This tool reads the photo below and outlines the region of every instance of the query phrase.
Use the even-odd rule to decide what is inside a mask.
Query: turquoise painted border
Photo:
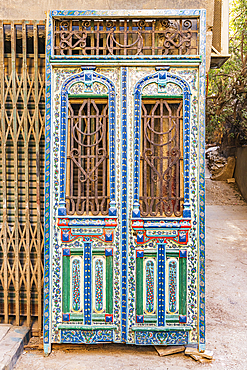
[[[63,16],[64,17],[71,17],[69,18],[78,17],[109,17],[113,16],[118,17],[149,17],[157,16],[155,17],[170,16],[179,17],[184,16],[189,17],[189,16],[193,17],[197,17],[201,15],[202,9],[160,9],[156,10],[152,9],[136,10],[128,10],[122,9],[120,10],[80,10],[82,11],[74,10],[55,10],[51,11],[51,16],[55,18]]]
[[[170,63],[177,63],[182,62],[188,64],[198,65],[202,60],[201,56],[195,55],[146,55],[141,56],[137,55],[130,56],[126,55],[126,56],[111,55],[103,56],[98,55],[93,56],[89,55],[79,56],[76,55],[66,56],[57,55],[50,58],[50,63],[55,65],[59,65],[63,64],[64,65],[68,64],[73,63],[73,65],[80,65],[84,64],[87,65],[93,61],[94,64],[101,63],[104,61],[104,63],[118,63],[123,62],[127,65],[132,64],[130,65],[135,65],[140,66],[140,63],[146,62],[149,67],[151,63],[156,65],[158,61],[159,62],[164,61],[164,59]]]

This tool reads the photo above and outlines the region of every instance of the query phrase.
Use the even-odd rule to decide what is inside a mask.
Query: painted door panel
[[[188,342],[188,335],[191,328],[187,325],[187,285],[186,280],[188,231],[191,225],[190,218],[181,218],[182,214],[173,207],[176,202],[167,179],[160,181],[164,193],[164,197],[153,190],[145,195],[153,202],[163,201],[162,210],[145,212],[140,205],[141,186],[156,186],[154,175],[163,176],[177,163],[181,163],[175,170],[174,175],[179,182],[177,191],[183,188],[183,158],[176,155],[185,152],[182,138],[187,136],[181,112],[177,117],[172,108],[173,104],[179,112],[188,99],[187,94],[188,85],[184,79],[173,73],[167,74],[167,68],[159,73],[153,68],[122,68],[87,69],[64,79],[61,110],[69,109],[63,124],[66,127],[63,140],[67,153],[61,160],[61,170],[65,170],[63,189],[58,210],[58,227],[61,233],[62,261],[62,321],[58,326],[61,341],[87,341],[86,330],[91,330],[95,335],[90,337],[90,341],[100,341],[98,325],[109,334],[108,339],[130,343],[157,344],[169,343],[169,336],[165,339],[164,335],[168,331],[180,344]],[[109,194],[109,207],[102,210],[93,205],[92,196],[99,181],[99,157],[95,158],[100,150],[104,150],[105,158],[109,158],[110,176],[106,175],[105,185],[110,191],[104,190],[104,195]],[[102,101],[105,105],[109,103],[109,120],[104,129],[98,124],[104,120],[104,115],[95,111]],[[141,162],[145,156],[145,150],[151,152],[157,151],[156,158],[164,156],[163,162],[159,162],[158,169],[152,165],[156,159],[148,159],[141,167]],[[150,178],[142,178],[142,171],[148,162]],[[94,150],[95,143],[100,143],[99,136],[105,143]],[[145,116],[135,115],[138,109],[146,112]],[[144,131],[145,121],[149,126],[151,134]],[[76,330],[81,339],[75,334],[73,338],[71,330]],[[172,218],[162,213],[167,203],[166,211]],[[72,187],[76,190],[77,198],[73,197]],[[167,149],[163,150],[165,139],[168,143]],[[154,334],[153,343],[150,339],[150,332]],[[167,241],[173,241],[172,247],[167,245]],[[91,158],[95,161],[86,168]],[[171,82],[165,87],[164,79]],[[139,149],[145,144],[145,136],[147,144],[146,148]],[[187,110],[183,108],[183,114],[186,118]],[[79,194],[89,194],[80,198]],[[154,136],[160,135],[157,142]],[[173,209],[169,210],[169,201]],[[143,90],[139,95],[140,85]],[[150,107],[150,114],[145,110]],[[174,126],[175,119],[179,126]]]
[[[102,11],[50,11],[47,18],[46,63],[46,110],[44,268],[44,351],[49,354],[52,343],[87,343],[120,342],[145,345],[191,344],[198,345],[200,350],[205,350],[205,223],[204,141],[206,42],[206,11],[202,10],[150,10]],[[100,174],[108,169],[104,181],[99,181]],[[108,112],[107,124],[105,114],[107,108]]]
[[[64,122],[64,131],[62,140],[65,154],[61,161],[61,172],[66,170],[63,177],[64,182],[60,197],[58,212],[58,226],[61,238],[63,255],[63,269],[62,284],[63,288],[62,305],[62,320],[58,326],[60,338],[64,341],[94,342],[96,337],[99,342],[102,335],[104,341],[113,340],[114,331],[118,326],[113,324],[113,320],[116,316],[116,304],[120,305],[120,298],[116,299],[116,269],[120,271],[120,259],[117,234],[120,227],[119,214],[117,207],[121,203],[116,198],[116,181],[119,181],[115,166],[120,154],[115,148],[116,137],[115,132],[120,123],[117,114],[120,110],[120,100],[116,93],[119,91],[120,69],[116,68],[102,73],[93,69],[87,68],[82,72],[63,80],[62,105],[61,110],[66,112]],[[72,335],[71,329],[78,330],[79,339]],[[91,336],[87,337],[87,330],[91,331]],[[120,273],[117,286],[120,286]],[[78,305],[80,312],[74,310]],[[114,278],[115,288],[112,287]],[[77,267],[80,260],[80,269]]]
[[[52,270],[54,297],[62,297],[53,301],[53,321],[52,342],[79,343],[122,342],[150,345],[183,344],[197,342],[196,286],[197,272],[195,254],[197,225],[195,227],[197,197],[194,183],[189,187],[189,176],[197,178],[196,161],[196,131],[192,136],[189,129],[196,126],[198,107],[198,68],[166,68],[157,70],[152,67],[119,67],[83,68],[54,68],[53,73],[54,82],[55,120],[53,149],[54,173],[54,220],[52,233],[53,241],[53,260],[58,267]],[[108,104],[108,118],[105,130],[98,123],[106,118],[96,109],[101,103]],[[105,187],[98,199],[93,199],[97,183],[101,184],[105,181]],[[99,150],[103,150],[109,164],[100,168]],[[105,144],[92,149],[101,135]],[[105,196],[109,204],[101,207],[100,203]],[[78,197],[74,200],[71,190],[72,186]],[[89,159],[93,157],[93,164],[86,168]],[[106,174],[105,180],[100,183],[103,170]],[[79,138],[86,149],[79,149]],[[60,151],[58,151],[57,137],[60,141]],[[78,171],[73,176],[73,165]],[[89,106],[86,115],[84,107]],[[194,138],[194,145],[189,144]]]
[[[183,144],[190,141],[187,124],[190,120],[191,88],[187,78],[188,71],[184,70],[164,68],[157,71],[155,68],[136,67],[127,69],[127,76],[129,96],[128,107],[128,126],[127,130],[128,142],[128,195],[128,265],[128,324],[127,341],[142,344],[185,344],[190,341],[191,329],[191,321],[188,317],[187,302],[188,298],[187,283],[187,263],[189,236],[191,225],[191,212],[190,197],[187,180],[189,175],[189,146]],[[169,174],[177,179],[177,183],[172,191],[168,178]],[[197,70],[190,70],[194,75],[194,84],[197,78]],[[176,114],[171,106],[176,107]],[[192,92],[197,96],[196,89]],[[159,207],[158,202],[164,202]],[[146,165],[146,176],[144,170]],[[179,207],[175,206],[180,202]]]

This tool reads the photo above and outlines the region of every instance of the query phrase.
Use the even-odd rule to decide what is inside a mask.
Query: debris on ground
[[[196,355],[190,354],[189,356],[196,361],[202,360],[200,359],[203,358],[199,355]]]
[[[177,353],[183,352],[185,350],[185,346],[179,346],[173,345],[175,346],[154,346],[160,357],[161,356],[165,356]]]
[[[206,150],[206,157],[208,160],[208,167],[212,175],[211,174],[211,178],[212,180],[221,181],[225,181],[233,178],[233,175],[235,167],[235,157],[231,156],[230,155],[227,159],[222,155],[219,154],[219,147],[213,147]]]
[[[229,178],[228,180],[227,178],[227,183],[235,183],[236,182],[235,178]]]
[[[235,158],[233,157],[229,157],[228,156],[227,161],[223,168],[220,169],[219,172],[215,173],[216,172],[212,173],[211,179],[217,181],[225,181],[230,178],[232,178],[234,172],[235,166]]]
[[[43,337],[31,337],[28,344],[24,346],[24,349],[25,351],[30,350],[43,350]]]
[[[187,346],[185,350],[185,355],[189,356],[196,361],[197,361],[201,363],[210,363],[213,359],[213,351],[206,350],[203,352],[199,352],[198,348]]]
[[[200,362],[201,363],[210,363],[213,359],[213,351],[205,350],[204,352],[200,352],[197,348],[189,346],[186,347],[182,345],[183,346],[177,346],[175,345],[171,346],[167,345],[169,346],[154,346],[160,357],[161,356],[166,356],[178,353],[184,352],[185,355],[189,356],[196,361]]]
[[[200,351],[196,348],[194,347],[187,346],[185,350],[185,354],[188,355],[193,355],[202,357],[212,360],[213,358],[213,351],[206,350],[202,352],[198,352]]]
[[[206,157],[208,161],[208,167],[213,176],[217,174],[223,169],[227,162],[227,159],[221,155],[220,155],[218,151],[219,147],[216,147],[212,148],[208,148],[212,151],[206,150]]]

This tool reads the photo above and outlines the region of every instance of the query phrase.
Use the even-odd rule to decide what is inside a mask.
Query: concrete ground
[[[28,342],[29,337],[30,329],[24,326],[14,326],[6,324],[1,324],[0,327],[0,370],[9,370],[13,369],[13,368],[23,351],[24,344]]]
[[[182,354],[177,354],[165,357],[159,357],[154,347],[142,347],[118,345],[112,345],[69,347],[56,347],[48,358],[43,357],[42,350],[27,350],[22,356],[14,369],[19,370],[33,369],[42,370],[79,370],[88,369],[92,370],[115,369],[152,370],[157,369],[168,370],[198,369],[233,370],[247,370],[247,258],[247,204],[242,198],[234,184],[228,184],[224,182],[212,182],[207,174],[206,184],[207,188],[207,211],[206,270],[207,348],[214,351],[214,361],[209,364],[201,364]]]

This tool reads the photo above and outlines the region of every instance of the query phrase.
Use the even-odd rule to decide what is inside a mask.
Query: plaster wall
[[[191,0],[187,1],[181,0],[173,1],[175,0],[96,0],[90,1],[82,0],[80,1],[70,0],[9,0],[9,1],[0,1],[0,18],[5,20],[10,19],[16,20],[21,19],[31,20],[36,19],[38,20],[45,19],[45,12],[49,10],[89,10],[87,9],[101,10],[138,9],[207,9],[207,28],[213,27],[214,0]]]

